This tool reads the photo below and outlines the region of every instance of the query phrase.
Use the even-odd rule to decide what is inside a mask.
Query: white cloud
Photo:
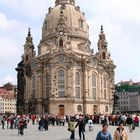
[[[1,67],[8,67],[12,65],[12,63],[14,63],[17,58],[18,56],[19,58],[19,53],[21,53],[18,47],[17,46],[16,42],[12,40],[3,38],[0,38],[0,53],[1,51],[0,56],[0,61]]]
[[[123,0],[119,0],[111,1],[113,0],[108,0],[108,4],[106,0],[104,0],[102,4],[102,8],[106,6],[105,10],[109,13],[111,13],[108,15],[112,14],[112,17],[116,18],[116,17],[121,19],[122,20],[134,20],[140,22],[140,16],[139,18],[137,14],[140,12],[139,6],[140,4],[140,1],[138,0],[125,0],[121,1]]]
[[[2,79],[1,85],[5,85],[4,84],[9,82],[15,84],[16,84],[16,81],[15,76],[8,75]]]
[[[5,15],[2,13],[0,13],[0,27],[5,29],[5,27],[6,29],[8,25],[7,21],[7,19],[6,15]]]
[[[4,13],[0,12],[0,29],[5,32],[9,32],[7,33],[12,32],[10,33],[14,32],[19,31],[19,28],[21,30],[25,25],[24,24],[26,23],[21,23],[18,21],[14,19],[8,19],[6,15]]]
[[[52,6],[51,5],[54,0],[40,0],[42,1],[38,0],[13,0],[11,1],[7,0],[3,0],[5,1],[0,1],[1,4],[5,6],[9,9],[10,9],[15,12],[19,11],[18,12],[17,14],[21,14],[20,15],[28,17],[29,16],[35,18],[37,18],[41,16],[41,15],[45,15],[48,11],[47,7],[48,5]]]

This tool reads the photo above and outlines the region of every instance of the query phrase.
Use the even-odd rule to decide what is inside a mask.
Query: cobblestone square
[[[36,125],[29,124],[27,129],[25,129],[23,137],[22,135],[21,137],[18,133],[17,129],[12,129],[14,130],[8,129],[1,130],[3,129],[1,127],[0,129],[0,140],[69,140],[70,134],[69,130],[68,132],[67,129],[67,124],[64,126],[49,126],[49,130],[47,131],[38,131],[38,126]],[[99,130],[101,130],[101,125],[97,124],[94,125],[94,130],[89,132],[88,129],[87,125],[86,128],[86,133],[85,131],[86,140],[95,140],[96,135]],[[125,128],[128,133],[129,140],[140,140],[140,129],[138,126],[132,133],[128,132],[128,128],[126,126]],[[108,130],[111,132],[112,136],[113,136],[114,131],[116,128],[116,126],[109,126]],[[75,132],[75,136],[76,140],[79,140],[78,132],[78,128],[76,128]]]

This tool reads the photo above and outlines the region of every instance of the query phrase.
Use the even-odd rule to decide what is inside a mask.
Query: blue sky
[[[84,11],[88,22],[90,27],[90,39],[92,42],[91,48],[93,48],[96,53],[97,47],[98,35],[100,31],[100,25],[104,25],[104,30],[108,44],[108,48],[111,53],[111,57],[117,67],[115,71],[115,81],[116,83],[122,80],[129,80],[131,79],[136,82],[140,80],[140,63],[139,65],[140,56],[139,51],[140,53],[140,15],[139,17],[140,10],[139,6],[140,2],[139,0],[82,0],[76,0],[76,5],[79,5],[81,7],[81,11]],[[41,38],[41,30],[44,19],[49,7],[53,7],[56,0],[0,0],[0,86],[8,82],[16,83],[16,73],[15,69],[18,63],[21,59],[21,55],[23,54],[23,46],[27,35],[28,27],[31,27],[31,32],[33,37],[34,45],[37,46]]]

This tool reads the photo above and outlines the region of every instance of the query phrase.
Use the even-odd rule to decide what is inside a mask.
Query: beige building
[[[3,88],[0,88],[0,114],[7,113],[17,114],[16,113],[16,99],[14,95],[14,93],[12,93]]]
[[[98,50],[97,54],[90,47],[91,43],[89,39],[89,27],[85,17],[85,13],[81,12],[80,7],[75,5],[75,0],[56,0],[54,8],[49,8],[43,23],[42,32],[42,37],[40,42],[38,46],[38,55],[36,56],[32,39],[30,29],[29,30],[24,47],[24,54],[21,61],[16,69],[18,73],[18,85],[17,89],[18,93],[17,109],[20,114],[21,109],[22,111],[28,113],[50,113],[63,115],[70,114],[83,114],[106,113],[108,114],[112,112],[112,93],[114,89],[114,72],[115,66],[112,61],[108,49],[107,43],[103,29],[101,25],[101,30],[99,35],[99,39],[97,44]]]

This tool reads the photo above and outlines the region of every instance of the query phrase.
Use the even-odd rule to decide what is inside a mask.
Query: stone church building
[[[49,8],[43,23],[42,32],[42,37],[40,42],[38,46],[38,52],[36,56],[36,54],[30,29],[29,29],[24,46],[24,52],[21,61],[16,68],[18,81],[17,90],[18,93],[17,98],[17,113],[31,113],[42,114],[44,113],[49,114],[49,113],[58,115],[75,114],[93,114],[104,113],[108,114],[112,112],[112,97],[114,86],[114,70],[116,66],[114,65],[109,53],[107,43],[103,29],[101,25],[101,30],[99,34],[99,39],[97,44],[98,50],[96,53],[90,48],[91,44],[89,37],[89,27],[85,17],[85,13],[81,12],[80,7],[75,5],[75,0],[55,0],[55,5],[53,8]]]

